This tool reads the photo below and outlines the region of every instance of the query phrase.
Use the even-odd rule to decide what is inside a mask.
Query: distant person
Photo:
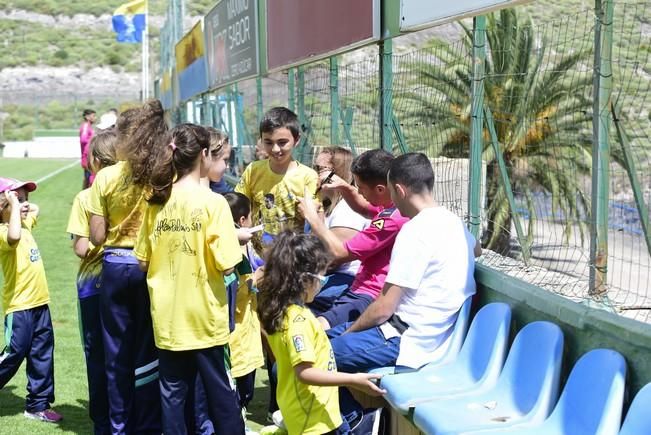
[[[92,175],[89,168],[88,159],[88,147],[94,133],[92,126],[96,118],[96,112],[91,109],[85,109],[82,114],[83,120],[79,130],[81,153],[81,165],[84,171],[83,185],[83,189],[88,188],[92,183]]]
[[[100,121],[97,125],[97,129],[100,130],[106,130],[114,127],[117,121],[117,115],[111,111],[105,113],[100,117]]]
[[[40,252],[31,232],[37,220],[39,209],[36,205],[28,202],[28,193],[36,189],[36,184],[7,178],[0,178],[0,262],[3,270],[4,282],[2,293],[2,305],[5,313],[4,322],[6,342],[5,347],[0,356],[0,389],[4,387],[16,373],[25,359],[27,359],[27,394],[24,417],[52,423],[60,421],[62,416],[49,408],[54,399],[54,336],[49,307],[50,297],[43,263]]]
[[[213,192],[222,194],[233,191],[233,187],[225,181],[224,176],[230,165],[231,152],[232,148],[230,144],[228,135],[220,130],[212,127],[207,127],[211,137],[211,147],[210,156],[212,164],[208,173],[209,187]]]
[[[67,231],[73,237],[73,251],[81,260],[77,276],[77,283],[79,318],[83,349],[86,361],[88,384],[89,414],[94,426],[94,434],[110,434],[109,411],[102,331],[100,316],[100,299],[103,246],[94,246],[89,240],[89,228],[90,214],[88,207],[91,188],[87,188],[78,193],[74,199],[68,223]],[[101,131],[93,137],[89,146],[90,166],[93,174],[103,168],[117,163],[116,152],[117,134],[112,131]]]
[[[269,156],[262,143],[262,139],[258,139],[255,146],[255,160],[264,160],[268,158]]]

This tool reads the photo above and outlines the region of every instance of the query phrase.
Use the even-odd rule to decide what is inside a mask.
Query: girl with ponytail
[[[216,433],[244,434],[244,425],[236,391],[230,381],[229,364],[229,310],[227,287],[237,287],[233,269],[241,260],[242,256],[228,203],[221,195],[216,195],[200,183],[200,178],[205,177],[212,164],[209,132],[203,127],[191,124],[181,124],[173,129],[158,148],[158,157],[152,166],[147,200],[149,204],[145,212],[134,251],[142,270],[147,272],[155,343],[159,353],[159,377],[162,413],[162,432],[166,434],[191,433],[193,417],[185,415],[186,401],[193,392],[199,376],[205,387],[207,411]]]

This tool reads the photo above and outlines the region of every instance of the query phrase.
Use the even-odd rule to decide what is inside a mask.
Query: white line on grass
[[[35,183],[39,184],[75,166],[79,164],[80,160],[79,159],[75,161],[46,175],[35,181]]]

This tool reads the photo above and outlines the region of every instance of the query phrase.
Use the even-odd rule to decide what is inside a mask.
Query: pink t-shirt
[[[377,214],[366,229],[359,232],[345,243],[347,250],[354,256],[362,262],[354,281],[351,286],[352,292],[369,295],[375,300],[382,290],[388,270],[393,246],[397,235],[403,224],[407,222],[408,218],[402,216],[396,208],[386,208],[374,207],[373,211]]]
[[[81,126],[79,132],[80,136],[81,156],[81,162],[82,166],[86,169],[88,168],[88,146],[93,136],[94,132],[92,128],[92,124],[88,121],[84,121]]]

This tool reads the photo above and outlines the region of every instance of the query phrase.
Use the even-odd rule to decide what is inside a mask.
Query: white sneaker
[[[272,415],[272,420],[274,424],[278,427],[282,429],[287,429],[284,423],[284,420],[280,410],[276,410]]]

